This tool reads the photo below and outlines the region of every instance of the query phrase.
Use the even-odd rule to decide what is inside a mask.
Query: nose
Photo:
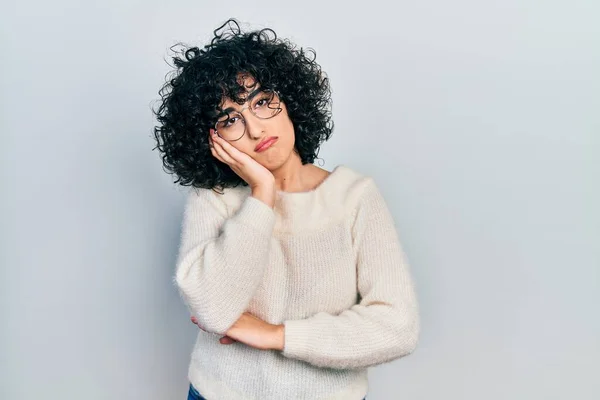
[[[248,113],[244,117],[246,132],[252,140],[256,140],[260,139],[263,135],[264,129],[263,121],[254,115],[252,112],[246,111]]]

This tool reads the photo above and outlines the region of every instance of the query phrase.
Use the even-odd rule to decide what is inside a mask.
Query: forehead
[[[244,73],[240,73],[237,78],[237,82],[244,90],[239,96],[242,100],[246,100],[248,97],[252,97],[257,94],[260,90],[260,83],[257,82],[253,76]],[[240,104],[227,97],[224,97],[221,102],[220,107],[222,109],[228,108]]]

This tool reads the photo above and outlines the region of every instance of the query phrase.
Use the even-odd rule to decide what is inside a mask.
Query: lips
[[[264,140],[256,146],[255,151],[260,152],[265,150],[278,140],[278,137],[270,137]]]

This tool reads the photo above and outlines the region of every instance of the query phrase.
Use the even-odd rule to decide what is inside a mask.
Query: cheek
[[[281,123],[277,130],[278,134],[280,137],[281,143],[285,148],[289,147],[293,147],[295,143],[295,136],[293,124],[287,121]]]
[[[241,152],[246,154],[251,155],[254,153],[254,147],[250,145],[243,140],[241,140],[236,143],[231,143],[235,148]]]
[[[279,123],[278,130],[281,134],[287,138],[292,138],[293,141],[294,133],[294,127],[292,122],[286,114],[286,118],[282,118],[282,119]]]

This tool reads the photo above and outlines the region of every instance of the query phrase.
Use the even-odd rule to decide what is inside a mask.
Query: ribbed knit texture
[[[407,261],[399,241],[392,216],[374,180],[340,164],[315,190],[300,193],[278,192],[274,209],[253,197],[248,187],[228,188],[223,195],[204,189],[192,189],[186,203],[175,280],[183,299],[202,326],[210,332],[199,331],[189,368],[189,380],[207,400],[290,400],[295,399],[360,400],[367,394],[367,368],[394,360],[412,352],[417,344],[420,327],[417,301]],[[224,346],[218,341],[246,310],[271,324],[285,324],[285,350],[258,350],[239,342]]]

